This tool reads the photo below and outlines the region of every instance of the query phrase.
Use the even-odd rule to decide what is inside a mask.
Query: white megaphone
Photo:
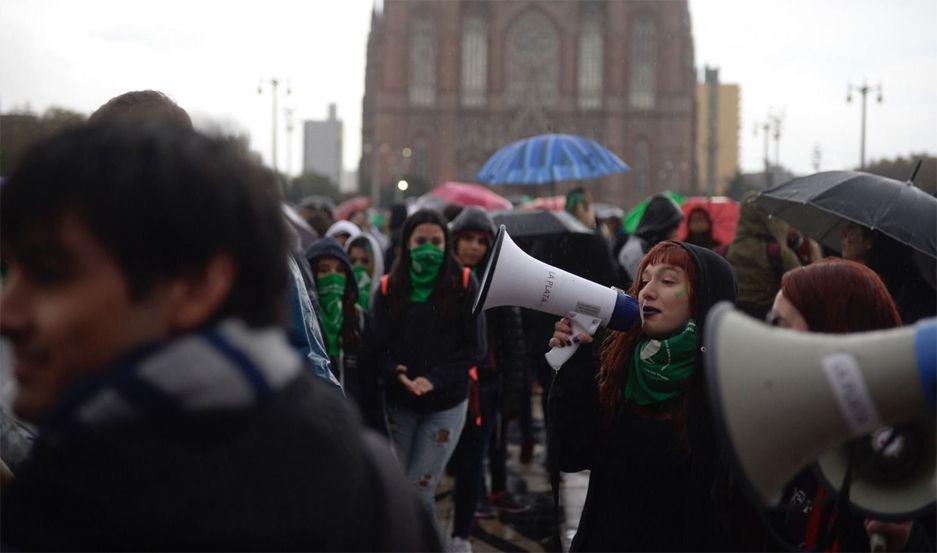
[[[717,431],[723,435],[757,502],[767,506],[778,505],[784,486],[803,468],[816,460],[827,486],[838,492],[843,483],[852,449],[854,456],[849,499],[853,510],[865,516],[886,520],[910,520],[933,508],[937,494],[935,471],[935,373],[937,369],[937,319],[891,330],[841,335],[806,333],[770,327],[736,311],[727,303],[714,307],[707,318],[704,338],[706,375]]]
[[[528,255],[515,244],[502,224],[497,235],[481,283],[473,311],[476,315],[484,310],[505,305],[517,306],[570,318],[575,334],[586,332],[592,335],[600,325],[615,330],[628,330],[638,318],[638,305],[636,299],[620,291],[600,285],[542,262]],[[557,371],[578,348],[578,344],[561,348],[554,348],[546,354],[547,362]]]

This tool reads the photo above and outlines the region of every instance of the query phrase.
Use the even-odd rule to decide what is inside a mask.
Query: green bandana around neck
[[[370,305],[370,296],[371,292],[372,278],[367,268],[362,265],[356,265],[352,268],[354,278],[358,288],[358,304],[367,311]]]
[[[431,243],[426,243],[410,250],[410,267],[409,271],[411,282],[411,288],[410,301],[416,303],[424,303],[431,294],[444,259],[444,251]]]
[[[625,388],[625,398],[640,405],[647,405],[657,403],[678,395],[687,390],[686,381],[693,374],[699,340],[696,322],[690,318],[678,333],[664,340],[644,339],[637,344],[632,355],[631,366]]]
[[[340,353],[340,333],[343,322],[343,313],[342,304],[346,283],[346,275],[339,273],[331,273],[317,279],[317,285],[323,325],[323,332],[326,338],[328,354],[332,357],[338,358]]]

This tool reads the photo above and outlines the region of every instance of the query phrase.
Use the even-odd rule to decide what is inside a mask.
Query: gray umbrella
[[[861,172],[843,171],[830,171],[793,179],[765,191],[756,198],[755,202],[771,214],[790,224],[808,236],[836,251],[841,251],[840,243],[843,227],[852,222],[880,232],[904,244],[933,259],[937,259],[937,199],[910,183]]]
[[[575,233],[583,233],[588,234],[594,232],[566,211],[548,211],[544,210],[528,211],[515,210],[499,212],[492,214],[495,226],[504,225],[509,235],[514,239],[560,235]]]

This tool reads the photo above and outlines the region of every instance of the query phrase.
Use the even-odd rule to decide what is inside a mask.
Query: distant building
[[[358,189],[358,175],[357,171],[353,171],[343,170],[341,181],[339,185],[339,190],[341,193],[356,192]]]
[[[314,172],[329,177],[338,188],[342,182],[343,158],[343,122],[336,117],[336,104],[328,104],[328,120],[310,120],[304,121],[303,132],[303,172]]]
[[[696,153],[698,172],[699,191],[706,195],[723,195],[739,167],[740,90],[737,84],[720,84],[718,77],[718,69],[706,67],[704,71],[704,82],[697,85],[696,95],[697,101],[697,120]]]
[[[384,0],[382,11],[374,10],[368,42],[359,175],[362,192],[378,191],[386,204],[399,177],[408,176],[430,186],[449,180],[472,182],[479,168],[497,148],[518,139],[546,132],[582,134],[600,142],[630,165],[633,171],[586,184],[600,200],[626,206],[661,189],[688,192],[695,189],[696,78],[689,11],[686,0],[659,2],[644,0],[586,1]],[[543,194],[546,188],[512,187],[506,193]],[[562,193],[572,184],[556,188]]]

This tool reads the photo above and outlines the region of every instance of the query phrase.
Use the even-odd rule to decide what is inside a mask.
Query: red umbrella
[[[356,196],[340,203],[336,208],[335,213],[336,219],[340,220],[347,219],[353,212],[368,209],[372,204],[371,198],[366,196]]]
[[[465,206],[479,206],[489,211],[506,210],[513,209],[510,201],[483,186],[475,184],[452,182],[446,182],[434,188],[429,194],[449,203]]]
[[[566,197],[565,195],[558,195],[556,196],[549,196],[537,198],[523,205],[521,209],[530,210],[541,210],[562,211],[565,209]]]
[[[706,210],[712,222],[712,237],[721,244],[729,244],[734,240],[739,214],[739,203],[727,197],[687,197],[682,206],[685,217],[680,224],[678,234],[679,240],[685,240],[688,234],[687,221],[691,212],[700,208]]]

